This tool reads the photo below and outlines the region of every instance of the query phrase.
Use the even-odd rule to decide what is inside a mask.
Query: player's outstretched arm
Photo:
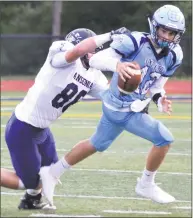
[[[86,39],[82,41],[75,46],[68,42],[61,42],[61,41],[53,43],[50,49],[50,62],[53,68],[54,67],[63,67],[72,63],[81,57],[88,53],[92,53],[95,52],[96,48],[100,47],[105,43],[112,40],[112,35],[122,34],[122,32],[124,32],[129,31],[125,28],[121,28],[119,29],[114,31],[114,30],[108,33],[103,34],[94,36]]]
[[[113,30],[110,32],[103,34],[94,36],[86,39],[79,43],[72,49],[66,52],[65,57],[67,63],[70,63],[74,61],[88,53],[91,53],[95,51],[95,49],[100,47],[107,42],[112,40],[112,36],[114,35],[128,33],[129,31],[127,28],[123,27],[120,28],[116,30]]]
[[[121,55],[116,52],[115,51],[115,50],[111,48],[108,48],[104,50],[99,52],[98,52],[90,58],[89,63],[90,66],[96,69],[103,71],[109,71],[116,72],[119,74],[123,81],[126,81],[125,78],[129,79],[134,75],[132,71],[131,72],[129,67],[135,67],[133,63],[129,62],[120,62],[120,60],[122,57]]]
[[[100,47],[101,46],[105,43],[111,40],[111,32],[107,33],[88,38],[84,40],[78,44],[73,48],[65,53],[65,59],[67,63],[70,63],[85,55],[85,54],[94,52],[96,48]]]

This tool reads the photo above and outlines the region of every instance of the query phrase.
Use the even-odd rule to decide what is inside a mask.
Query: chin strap
[[[82,63],[85,69],[86,67],[87,71],[90,67],[87,53],[85,56],[84,54],[84,56],[80,58]]]

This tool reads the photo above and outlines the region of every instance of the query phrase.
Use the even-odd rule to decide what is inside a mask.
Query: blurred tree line
[[[6,2],[0,2],[1,13],[0,11],[1,49],[1,75],[7,75],[36,74],[43,63],[47,55],[48,49],[53,40],[52,33],[52,14],[53,4],[51,1],[45,2],[41,1],[26,1],[12,2],[8,1]],[[158,2],[150,1],[106,1],[90,2],[62,1],[61,28],[61,36],[54,39],[62,39],[70,31],[76,28],[84,27],[92,29],[98,34],[110,31],[117,28],[124,26],[133,31],[149,32],[149,28],[147,20],[147,14],[153,13],[157,8],[165,4],[172,4],[178,6],[184,14],[186,21],[186,30],[181,43],[184,53],[184,60],[183,64],[178,71],[176,75],[179,76],[191,75],[192,73],[192,18],[192,1],[162,1]]]

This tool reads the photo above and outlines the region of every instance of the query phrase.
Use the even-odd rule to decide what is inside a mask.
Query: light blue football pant
[[[103,151],[107,149],[117,137],[121,134],[123,130],[125,130],[135,135],[150,141],[156,146],[163,146],[173,143],[174,139],[172,135],[168,129],[159,121],[153,118],[149,115],[145,113],[125,112],[112,111],[103,105],[103,114],[98,125],[95,133],[90,137],[91,144],[95,147],[97,151]],[[128,142],[129,144],[129,139]]]

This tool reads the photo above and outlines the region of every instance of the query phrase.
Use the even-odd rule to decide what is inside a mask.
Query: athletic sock
[[[35,196],[41,193],[41,189],[36,189],[38,190],[32,189],[27,189],[27,193],[30,195]]]
[[[69,169],[70,169],[71,165],[70,166],[64,158],[62,158],[54,164],[51,165],[50,171],[53,176],[57,178],[60,178],[63,173]]]
[[[157,171],[152,172],[147,170],[148,169],[144,169],[141,179],[141,182],[144,183],[154,183],[155,176]]]

